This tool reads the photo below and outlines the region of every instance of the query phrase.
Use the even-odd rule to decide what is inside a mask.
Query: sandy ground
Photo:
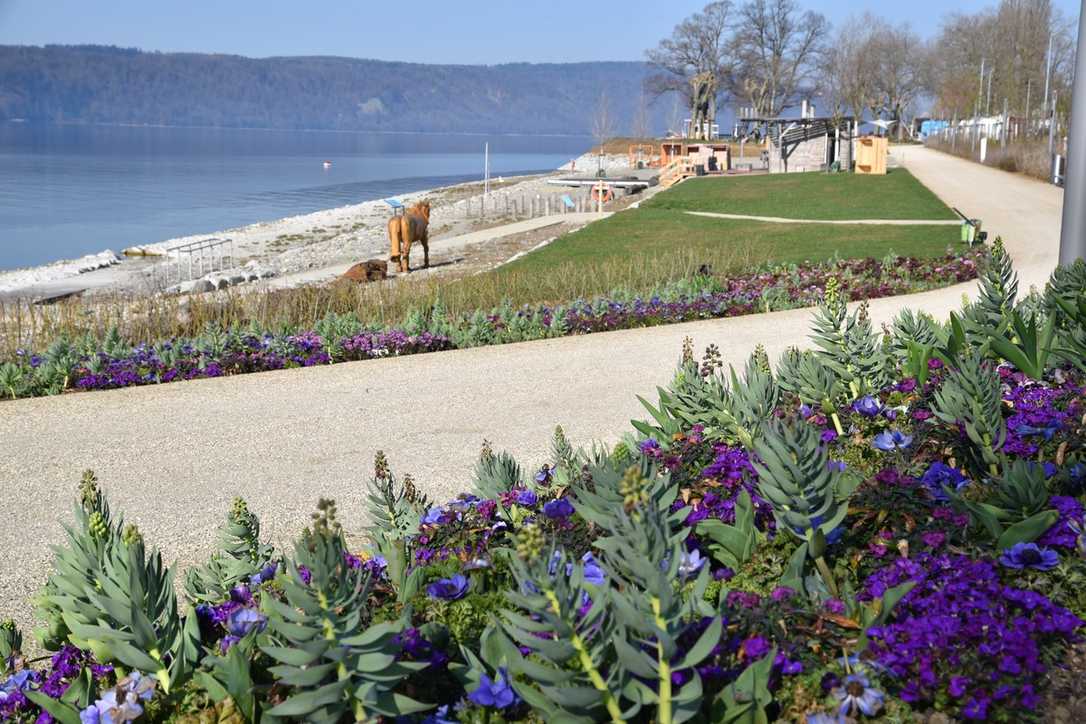
[[[728,363],[741,364],[758,342],[773,356],[807,339],[811,310],[792,311],[442,353],[123,390],[0,403],[0,438],[9,454],[0,457],[0,485],[9,504],[0,508],[0,548],[7,554],[0,568],[0,617],[13,616],[27,629],[33,620],[30,601],[52,565],[49,544],[59,543],[82,469],[95,469],[115,506],[181,567],[206,558],[215,542],[214,532],[234,495],[243,495],[262,517],[266,535],[281,545],[300,532],[319,497],[336,498],[346,527],[357,532],[364,525],[363,482],[369,477],[375,450],[385,449],[397,473],[412,472],[422,489],[441,501],[466,488],[483,437],[530,466],[544,461],[553,425],[561,423],[576,444],[615,440],[641,412],[634,394],[648,395],[670,376],[684,336],[692,336],[699,349],[716,342]],[[1024,290],[1045,280],[1057,259],[1062,190],[926,149],[908,148],[904,164],[947,203],[984,220],[986,228],[1002,235],[1019,268]],[[903,306],[922,309],[942,318],[976,288],[972,283],[905,297],[873,300],[870,313],[877,324],[889,319]]]
[[[277,277],[305,280],[326,277],[319,270],[344,269],[360,261],[389,256],[386,226],[392,211],[382,199],[215,232],[177,238],[130,247],[151,256],[121,256],[111,251],[29,269],[0,271],[0,297],[26,296],[36,298],[85,290],[84,294],[159,293],[174,285],[188,270],[187,259],[166,253],[173,246],[212,239],[231,239],[233,257],[225,263],[226,268],[253,270]],[[395,197],[407,206],[424,199],[432,203],[431,238],[438,242],[476,231],[503,226],[522,218],[492,210],[484,219],[478,216],[484,186],[477,182],[411,193]],[[552,207],[557,211],[562,194],[576,195],[576,191],[548,184],[546,180],[568,172],[568,164],[551,175],[492,179],[490,197],[494,209],[505,210],[505,199],[550,198]],[[614,175],[623,171],[628,163],[625,155],[605,157],[605,167]],[[586,155],[576,161],[577,173],[595,171],[598,158]],[[498,227],[487,241],[502,235]]]

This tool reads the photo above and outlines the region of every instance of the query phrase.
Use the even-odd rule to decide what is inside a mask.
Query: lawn
[[[851,174],[829,174],[818,172],[736,177],[694,178],[656,196],[644,205],[649,208],[682,211],[698,211],[804,219],[843,220],[852,219],[912,219],[937,220],[957,218],[953,211],[905,169],[895,167],[885,176],[870,176]]]
[[[642,208],[621,212],[554,241],[545,247],[501,268],[497,275],[531,272],[551,274],[564,267],[594,265],[643,258],[650,267],[653,261],[679,255],[711,265],[716,272],[735,271],[766,262],[785,263],[826,260],[836,255],[842,258],[881,257],[892,251],[904,256],[929,257],[945,253],[947,246],[958,244],[959,230],[957,226],[896,226],[785,224],[698,217],[661,207],[656,202],[693,183],[687,182],[676,189],[661,194]]]

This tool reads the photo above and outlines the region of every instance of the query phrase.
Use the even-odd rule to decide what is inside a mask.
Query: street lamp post
[[[1086,42],[1086,0],[1084,0],[1080,11],[1071,114],[1069,128],[1068,155],[1065,178],[1059,261],[1061,265],[1071,264],[1078,259],[1086,259],[1086,50],[1083,46]]]

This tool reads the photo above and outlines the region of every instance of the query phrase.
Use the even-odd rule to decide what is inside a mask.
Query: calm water
[[[0,123],[0,268],[16,268],[84,254],[201,233],[449,184],[482,178],[484,141],[490,141],[492,175],[553,169],[589,148],[590,139],[575,137],[462,136],[431,134],[370,134],[202,129],[29,126]],[[321,165],[326,158],[333,163],[328,170]]]

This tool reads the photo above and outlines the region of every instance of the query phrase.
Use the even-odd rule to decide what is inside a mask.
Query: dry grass
[[[1014,173],[1021,173],[1040,180],[1050,181],[1051,161],[1048,152],[1047,139],[1029,139],[1010,142],[1003,149],[996,143],[989,142],[987,155],[984,164],[990,166]],[[961,139],[954,145],[940,138],[928,138],[926,145],[936,149],[969,160],[978,161],[979,150],[974,150],[969,140]]]
[[[503,269],[457,278],[418,275],[404,280],[360,285],[349,282],[308,286],[295,289],[242,291],[231,289],[190,298],[174,296],[148,298],[114,297],[66,300],[52,305],[32,306],[0,302],[0,360],[12,358],[18,348],[41,351],[60,338],[75,339],[87,334],[100,338],[115,327],[130,343],[154,342],[175,337],[196,336],[208,323],[225,327],[255,325],[265,330],[306,329],[329,313],[354,313],[366,324],[399,325],[412,310],[427,310],[439,300],[450,312],[460,314],[492,309],[508,302],[517,306],[525,304],[559,304],[622,290],[645,293],[671,281],[691,277],[706,263],[718,272],[749,267],[754,257],[751,249],[738,245],[708,253],[703,250],[654,256],[633,254],[589,264],[572,262],[558,265],[541,274],[538,270]]]

